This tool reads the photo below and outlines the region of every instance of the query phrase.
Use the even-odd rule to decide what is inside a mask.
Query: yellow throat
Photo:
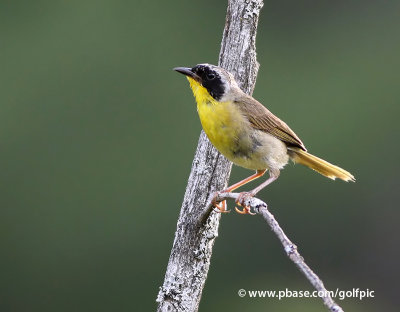
[[[197,109],[203,129],[214,146],[225,156],[232,161],[236,160],[232,148],[237,144],[241,129],[243,129],[241,126],[245,121],[239,110],[232,101],[222,102],[215,100],[201,84],[195,80],[187,76],[197,103]]]

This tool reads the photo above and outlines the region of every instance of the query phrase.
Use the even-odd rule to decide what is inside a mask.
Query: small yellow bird
[[[237,188],[261,176],[268,170],[270,177],[250,192],[242,192],[236,202],[245,208],[241,211],[236,208],[240,214],[254,214],[244,204],[244,197],[255,196],[259,191],[278,178],[282,168],[288,163],[289,159],[306,166],[331,179],[339,178],[345,181],[355,181],[354,176],[347,171],[307,152],[303,143],[287,124],[274,115],[265,107],[251,96],[244,93],[239,87],[232,74],[220,67],[209,64],[198,64],[192,68],[182,67],[173,68],[174,70],[187,76],[197,103],[197,108],[202,126],[210,141],[224,156],[235,164],[244,168],[256,170],[255,174],[229,187],[221,192],[231,192]],[[227,212],[225,200],[222,205],[214,204],[222,212]]]

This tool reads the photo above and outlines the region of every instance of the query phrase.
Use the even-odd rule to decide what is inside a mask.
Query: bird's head
[[[180,67],[174,68],[174,70],[187,76],[196,99],[199,96],[205,96],[205,92],[215,100],[220,102],[231,100],[233,91],[239,89],[239,88],[232,74],[220,67],[205,63],[203,64],[199,64],[191,68],[185,67]]]

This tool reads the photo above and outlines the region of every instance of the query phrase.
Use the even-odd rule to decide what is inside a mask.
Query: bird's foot
[[[252,212],[250,206],[246,205],[245,201],[255,196],[248,192],[241,192],[235,202],[236,202],[236,204],[243,207],[243,209],[241,210],[236,207],[235,208],[236,212],[240,214],[247,214],[254,215],[257,213]]]
[[[218,202],[217,200],[219,196],[222,192],[215,192],[214,197],[213,195],[212,203],[213,207],[217,208],[219,213],[229,213],[230,211],[231,210],[227,210],[226,200],[222,201],[223,202]]]

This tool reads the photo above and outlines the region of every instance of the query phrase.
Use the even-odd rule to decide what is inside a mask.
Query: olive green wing
[[[260,130],[268,133],[279,139],[289,145],[298,147],[305,151],[307,150],[303,143],[297,135],[290,129],[288,125],[273,114],[264,106],[253,98],[247,95],[243,95],[235,101],[242,113],[249,121],[251,125],[254,129]]]

